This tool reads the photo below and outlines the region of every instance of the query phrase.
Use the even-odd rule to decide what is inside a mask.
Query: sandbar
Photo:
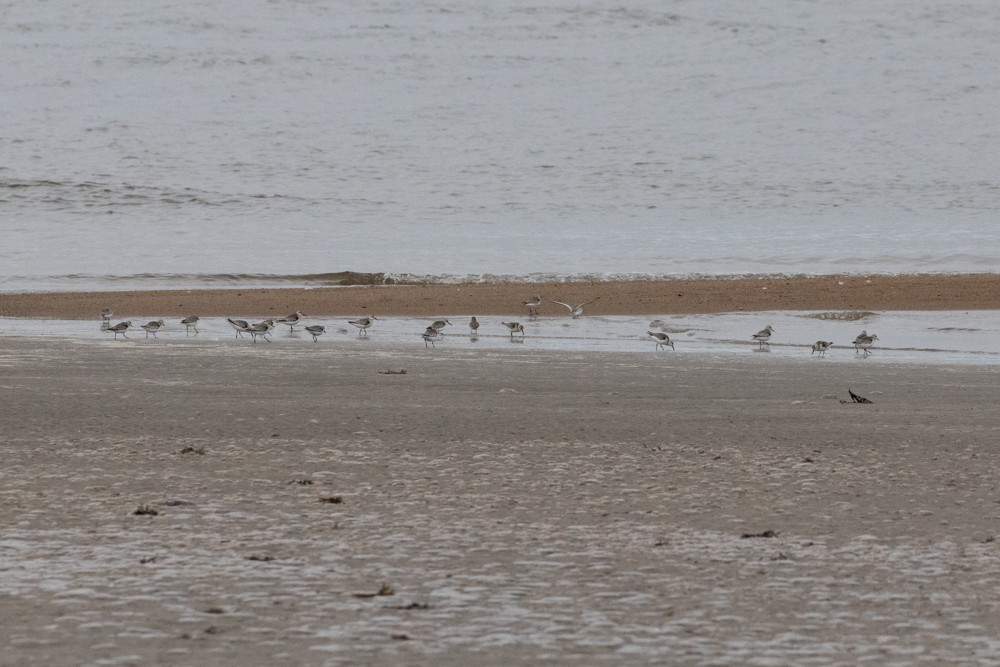
[[[532,283],[365,285],[348,287],[220,289],[30,293],[0,293],[0,316],[59,319],[96,319],[102,309],[111,308],[118,317],[184,317],[191,315],[218,317],[261,317],[280,316],[299,311],[313,317],[375,314],[381,316],[498,315],[527,314],[521,303],[536,293],[543,298],[543,314],[569,315],[569,310],[550,302],[556,300],[574,304],[599,299],[587,307],[587,313],[609,315],[651,314],[656,315],[785,310],[1000,310],[1000,274],[964,274],[960,275],[905,275],[709,278],[665,280]]]

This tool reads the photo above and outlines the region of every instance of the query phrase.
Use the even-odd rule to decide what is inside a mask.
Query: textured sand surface
[[[787,361],[748,353],[745,360],[712,361],[693,354],[589,354],[455,349],[351,352],[320,346],[243,346],[189,341],[162,347],[0,338],[0,403],[5,431],[0,448],[0,665],[495,664],[994,664],[1000,652],[1000,541],[1000,496],[997,491],[1000,377],[995,367],[931,367]],[[874,404],[842,404],[849,386]],[[135,515],[144,504],[157,515]]]
[[[826,309],[831,310],[949,310],[1000,309],[1000,274],[966,275],[868,276],[831,276],[788,278],[760,278],[566,283],[360,286],[345,288],[288,289],[247,289],[117,292],[82,292],[27,294],[0,294],[0,316],[60,319],[97,319],[101,310],[110,306],[118,317],[183,317],[188,315],[257,317],[280,316],[299,310],[311,316],[352,315],[499,315],[527,313],[521,302],[536,294],[543,296],[543,314],[569,315],[567,310],[548,301],[552,299],[576,304],[600,297],[586,312],[601,315],[699,313],[750,311]]]

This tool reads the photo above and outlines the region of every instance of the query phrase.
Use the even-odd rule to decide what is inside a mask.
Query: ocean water
[[[643,0],[621,4],[575,1],[296,0],[138,3],[13,0],[0,6],[0,78],[5,99],[0,141],[0,291],[336,283],[345,270],[434,280],[761,274],[996,272],[1000,266],[1000,126],[995,121],[1000,102],[1000,4],[984,0],[846,2]]]

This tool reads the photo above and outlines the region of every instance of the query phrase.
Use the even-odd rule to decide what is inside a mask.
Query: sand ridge
[[[319,288],[227,289],[0,294],[0,316],[63,319],[97,319],[102,308],[111,307],[118,317],[183,317],[188,315],[260,317],[279,316],[298,311],[314,317],[374,315],[399,316],[494,315],[528,314],[522,303],[535,294],[543,296],[542,313],[569,316],[568,311],[550,300],[578,303],[599,298],[587,307],[587,313],[611,315],[644,314],[656,315],[781,310],[1000,310],[1000,274],[968,274],[964,275],[936,275],[707,278],[666,280],[592,282],[392,285]]]

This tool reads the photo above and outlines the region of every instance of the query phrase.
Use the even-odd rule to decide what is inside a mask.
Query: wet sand
[[[993,366],[927,367],[899,364],[830,364],[747,353],[746,360],[666,353],[594,354],[456,349],[349,352],[332,346],[252,346],[193,340],[155,346],[0,338],[0,396],[5,434],[0,444],[0,665],[481,664],[994,664],[1000,648],[1000,557],[996,438],[1000,430],[1000,372]],[[874,404],[844,404],[849,386]]]
[[[118,317],[184,317],[190,315],[221,317],[266,317],[300,311],[314,317],[365,315],[407,316],[492,315],[527,314],[522,302],[537,293],[544,298],[542,314],[569,314],[568,310],[548,300],[578,303],[600,298],[586,308],[589,314],[678,314],[781,310],[1000,310],[1000,274],[961,275],[773,277],[571,283],[529,283],[363,286],[304,289],[248,289],[0,294],[0,317],[25,317],[59,319],[96,319],[102,309],[110,307]]]

